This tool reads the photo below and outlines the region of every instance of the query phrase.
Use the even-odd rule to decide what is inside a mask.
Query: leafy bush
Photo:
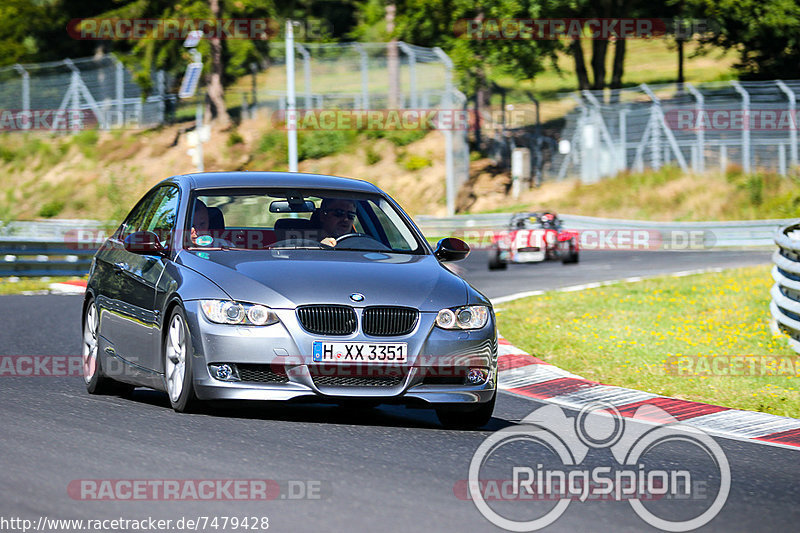
[[[100,135],[96,129],[87,129],[89,130],[84,130],[72,136],[72,143],[78,147],[85,157],[89,158],[93,158],[96,152],[96,146]]]
[[[229,135],[226,142],[227,146],[231,146],[244,143],[244,138],[234,129]]]
[[[372,146],[368,146],[366,150],[366,161],[369,166],[376,164],[382,160],[382,155],[376,151],[374,149]]]
[[[17,152],[5,146],[0,145],[0,158],[6,163],[13,161],[17,156]]]
[[[392,130],[384,130],[376,129],[374,130],[367,130],[366,134],[368,138],[377,139],[383,138],[391,142],[396,146],[401,147],[406,146],[425,137],[430,130],[422,129]]]
[[[422,169],[432,165],[432,161],[430,159],[415,155],[412,155],[405,158],[403,162],[404,168],[409,171],[414,171]]]
[[[64,202],[59,200],[52,200],[42,206],[38,213],[42,217],[47,218],[51,218],[56,216],[63,210],[64,206]]]
[[[329,131],[318,131],[300,132],[298,136],[298,160],[317,159],[343,151],[355,140],[355,132],[346,130],[333,130]]]
[[[261,138],[256,148],[256,153],[267,154],[275,154],[281,151],[285,151],[287,142],[285,132],[275,131],[267,131]]]

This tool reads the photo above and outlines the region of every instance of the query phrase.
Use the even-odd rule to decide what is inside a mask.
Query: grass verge
[[[800,359],[788,346],[784,337],[773,336],[769,327],[769,290],[772,284],[768,265],[677,278],[667,277],[576,292],[553,292],[504,304],[498,310],[498,327],[505,337],[516,346],[550,363],[586,378],[606,384],[642,390],[662,395],[785,416],[800,417]]]
[[[52,277],[48,278],[0,278],[0,295],[21,294],[32,292],[39,293],[37,292],[49,291],[49,285],[53,283],[57,283],[74,280],[83,279],[76,277]]]

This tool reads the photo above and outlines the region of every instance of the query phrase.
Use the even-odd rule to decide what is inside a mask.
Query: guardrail
[[[780,228],[796,222],[796,219],[777,219],[750,221],[694,222],[658,222],[603,218],[564,214],[558,215],[567,230],[645,230],[658,232],[665,237],[671,233],[678,232],[687,233],[702,232],[704,247],[709,248],[732,247],[773,246],[775,234]],[[414,219],[425,235],[436,236],[443,236],[457,232],[465,232],[473,230],[501,230],[507,227],[511,215],[507,213],[491,214],[459,215],[451,217],[439,217],[419,216]]]
[[[31,239],[24,237],[0,237],[0,277],[20,276],[25,277],[60,276],[81,276],[88,273],[92,258],[100,243],[89,243],[76,241]]]
[[[788,342],[795,351],[800,353],[800,224],[794,224],[784,228],[775,236],[774,241],[778,248],[773,255],[773,264],[772,275],[775,282],[770,292],[772,299],[770,305],[770,309],[772,316],[780,330],[789,336]]]
[[[0,277],[82,275],[88,272],[92,256],[103,240],[103,230],[108,224],[93,220],[54,220],[50,221],[0,223]],[[561,218],[568,229],[606,231],[639,229],[658,232],[665,237],[671,232],[702,232],[704,248],[762,246],[774,246],[776,231],[796,221],[792,219],[781,219],[749,221],[711,222],[654,222],[593,217],[563,214]],[[425,234],[433,237],[474,231],[489,230],[498,231],[506,228],[511,215],[506,213],[444,217],[419,216],[414,219]]]

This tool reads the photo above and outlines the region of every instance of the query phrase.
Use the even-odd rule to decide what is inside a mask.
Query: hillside
[[[76,135],[33,133],[0,134],[0,220],[59,217],[119,220],[149,187],[168,176],[196,170],[187,152],[186,132],[192,121],[147,131],[82,132]],[[459,194],[457,205],[459,212],[507,211],[532,207],[544,207],[575,213],[661,219],[695,219],[756,218],[794,212],[797,195],[795,182],[767,177],[743,178],[734,172],[725,179],[712,173],[702,178],[681,176],[673,171],[641,176],[628,175],[591,186],[571,182],[551,183],[524,193],[517,201],[507,196],[509,176],[494,170],[486,158],[471,162],[471,179]],[[369,180],[390,193],[412,214],[445,215],[444,141],[439,132],[375,132],[336,131],[300,133],[301,171],[327,173]],[[254,119],[247,119],[230,131],[213,130],[211,140],[204,145],[206,170],[286,170],[286,133],[272,128],[270,114],[264,110]],[[626,81],[631,83],[671,81],[676,65],[675,54],[666,40],[639,40],[630,43],[626,61]],[[526,90],[545,98],[574,87],[571,59],[562,54],[558,56],[559,71],[551,69],[532,81],[520,82],[499,78],[502,85],[513,86],[508,101],[527,101]],[[730,78],[732,57],[719,54],[697,57],[687,53],[686,67],[687,81]],[[279,66],[258,75],[258,88],[281,88],[282,70]],[[569,103],[552,100],[542,102],[542,119],[546,121],[564,114]],[[252,80],[246,75],[226,93],[231,105],[241,103],[241,92],[248,92]],[[192,111],[187,106],[179,115]]]
[[[174,125],[148,131],[82,132],[76,135],[20,134],[4,134],[0,140],[0,220],[48,217],[118,220],[146,190],[165,177],[194,171],[195,167],[187,154],[186,125]],[[444,144],[440,132],[414,132],[378,138],[352,132],[333,132],[332,136],[321,133],[301,134],[301,153],[318,156],[335,149],[336,154],[300,161],[299,171],[329,173],[368,180],[387,190],[413,213],[444,214]],[[286,170],[286,132],[265,127],[265,116],[243,121],[238,128],[228,131],[213,130],[210,141],[204,144],[206,170]]]

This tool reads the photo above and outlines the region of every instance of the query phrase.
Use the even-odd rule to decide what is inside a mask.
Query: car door
[[[157,189],[140,224],[136,227],[126,228],[125,234],[119,243],[118,260],[113,267],[121,278],[119,283],[120,319],[114,330],[115,338],[114,342],[117,355],[130,365],[141,370],[151,373],[153,378],[157,380],[156,374],[159,370],[160,339],[159,332],[160,317],[159,311],[155,309],[156,289],[168,258],[161,255],[151,255],[130,252],[124,248],[124,238],[134,231],[152,231],[158,234],[163,245],[169,245],[171,232],[174,228],[178,208],[179,192],[178,187],[171,185],[165,185]]]
[[[97,280],[96,300],[100,313],[100,336],[105,346],[104,352],[112,357],[104,371],[110,375],[120,376],[125,375],[126,369],[124,364],[118,364],[124,350],[126,324],[131,315],[123,298],[123,294],[130,292],[129,279],[123,271],[130,254],[124,250],[123,241],[127,236],[143,227],[151,205],[155,196],[155,191],[151,191],[136,204],[120,227],[103,245],[96,256],[94,276]],[[121,353],[118,347],[122,347]]]

